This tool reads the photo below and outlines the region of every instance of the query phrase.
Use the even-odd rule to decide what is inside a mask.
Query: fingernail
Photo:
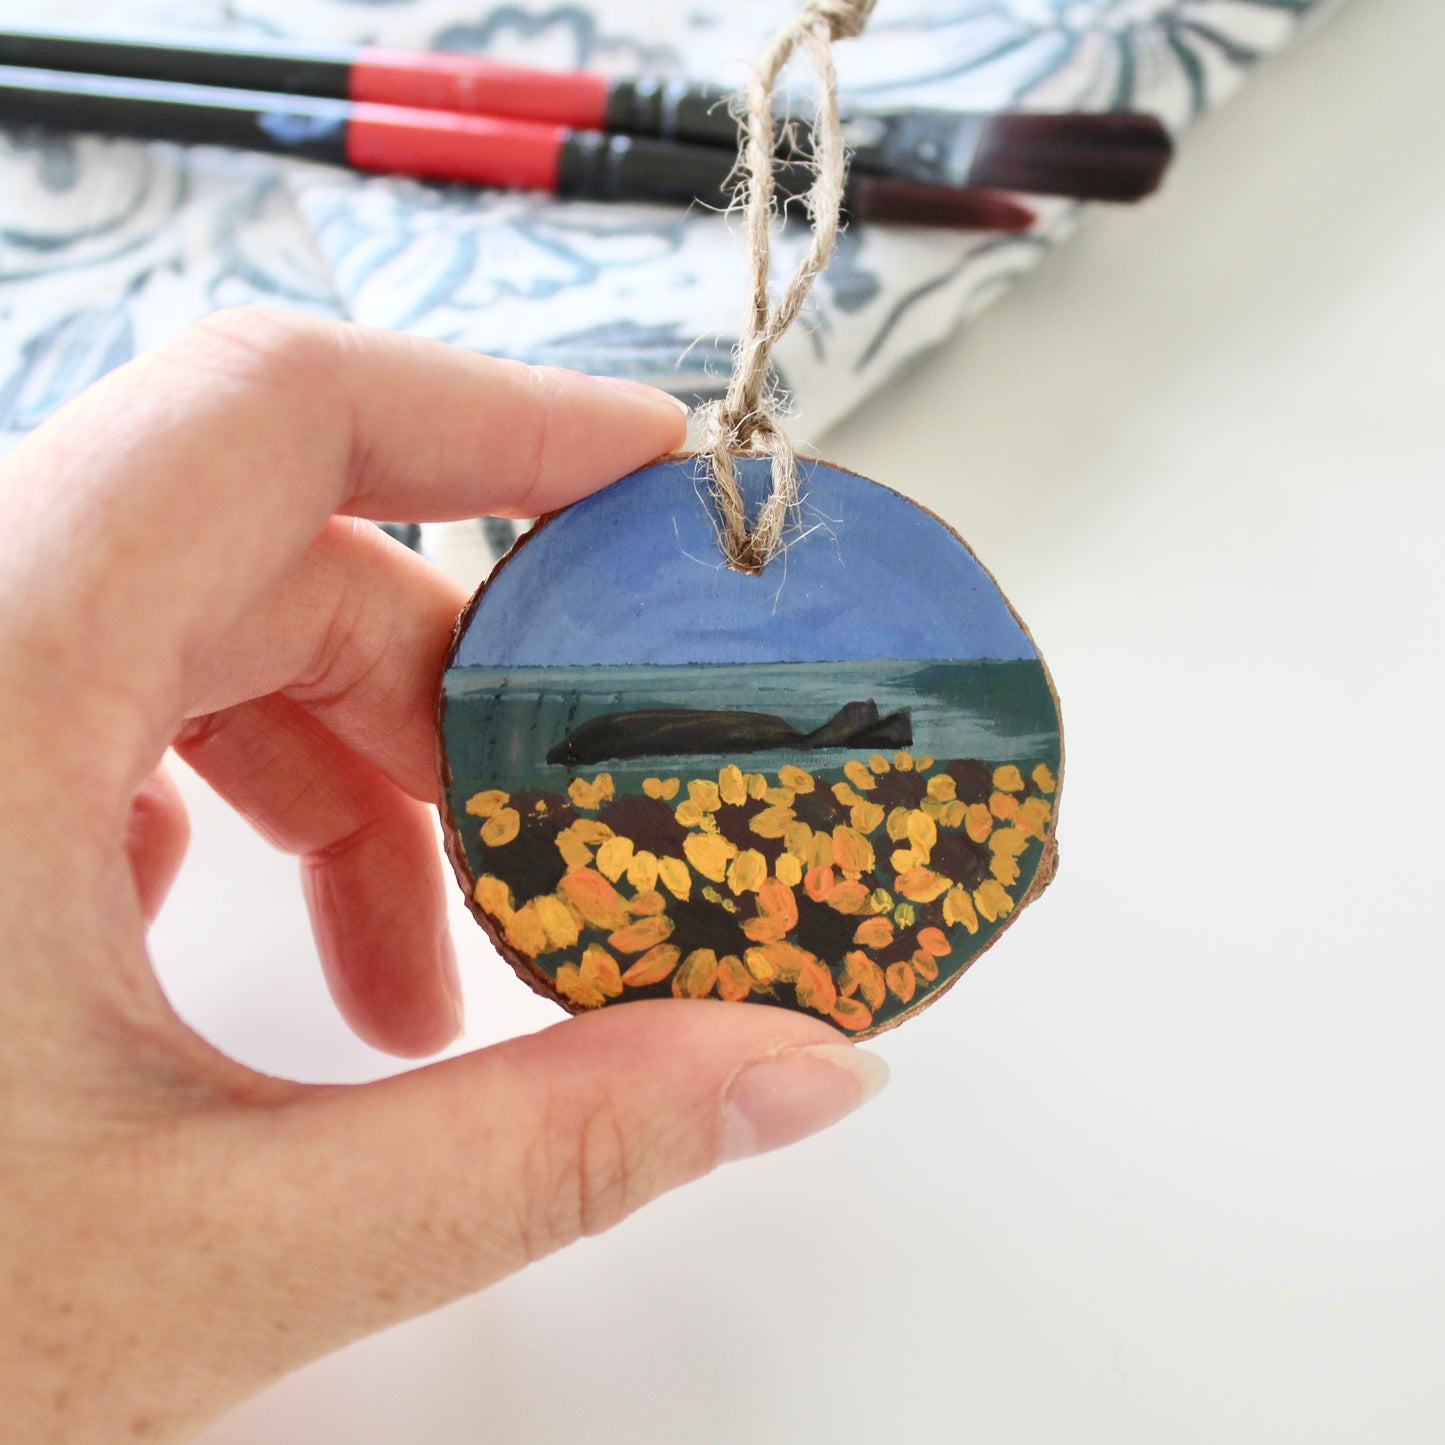
[[[792,1049],[745,1067],[732,1080],[724,1099],[721,1163],[753,1156],[787,1145],[825,1128],[843,1118],[878,1093],[888,1081],[889,1069],[880,1056],[848,1045],[822,1045]]]
[[[690,415],[690,408],[687,403],[663,390],[633,379],[610,376],[601,376],[593,379],[609,386],[649,400],[655,403],[667,402],[686,416]]]

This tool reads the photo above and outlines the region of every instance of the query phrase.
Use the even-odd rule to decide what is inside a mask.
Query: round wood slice
[[[704,463],[690,456],[657,463],[538,523],[502,561],[459,618],[438,704],[443,820],[450,855],[473,912],[523,979],[573,1012],[650,996],[710,997],[791,1007],[826,1018],[854,1038],[890,1028],[942,995],[1052,878],[1063,755],[1057,696],[1030,636],[988,572],[951,528],[898,493],[824,462],[802,462],[803,518],[783,553],[757,575],[729,569],[719,552]],[[739,465],[744,496],[755,509],[770,485],[766,461]]]

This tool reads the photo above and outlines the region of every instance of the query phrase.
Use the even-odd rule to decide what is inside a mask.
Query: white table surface
[[[1445,619],[1445,366],[1445,8],[1436,0],[1354,0],[1188,138],[1165,196],[1145,210],[1098,215],[1061,254],[819,448],[825,456],[907,491],[957,525],[997,574],[1049,658],[1064,705],[1069,752],[1059,877],[1049,893],[941,1005],[878,1042],[895,1080],[879,1101],[826,1136],[719,1174],[498,1288],[315,1364],[209,1429],[205,1445],[468,1445],[962,1441],[975,1445],[1424,1442],[1445,1440],[1445,950],[1441,944],[1441,626]],[[197,843],[153,945],[167,987],[187,1018],[244,1061],[303,1079],[364,1079],[394,1066],[350,1039],[325,1001],[289,859],[270,853],[189,778]],[[552,1021],[456,909],[472,1024],[469,1048]]]

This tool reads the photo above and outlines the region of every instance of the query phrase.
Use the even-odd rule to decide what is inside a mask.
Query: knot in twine
[[[750,301],[725,397],[703,409],[706,430],[701,452],[709,465],[722,545],[730,567],[757,574],[780,550],[788,522],[796,513],[800,502],[796,455],[779,422],[780,399],[771,384],[771,352],[803,307],[815,279],[826,267],[838,238],[846,172],[846,155],[837,103],[837,83],[831,48],[833,40],[857,37],[865,27],[877,0],[806,0],[796,19],[773,39],[751,78],[746,103],[744,144],[739,162],[745,235],[750,263]],[[798,49],[807,50],[818,76],[817,108],[811,131],[813,184],[804,200],[812,230],[811,243],[774,307],[769,304],[768,283],[774,202],[775,120],[772,103],[782,73]],[[772,486],[750,530],[733,463],[738,456],[770,457]]]

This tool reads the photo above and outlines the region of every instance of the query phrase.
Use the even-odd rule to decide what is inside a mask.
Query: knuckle
[[[248,381],[288,383],[307,374],[313,381],[318,373],[324,373],[323,354],[335,346],[336,324],[271,307],[243,306],[215,312],[192,327],[176,344],[178,358],[188,365],[213,368]]]
[[[519,1233],[527,1259],[534,1260],[582,1237],[601,1233],[618,1223],[645,1199],[628,1131],[612,1101],[601,1098],[565,1122],[544,1129],[528,1160]]]

